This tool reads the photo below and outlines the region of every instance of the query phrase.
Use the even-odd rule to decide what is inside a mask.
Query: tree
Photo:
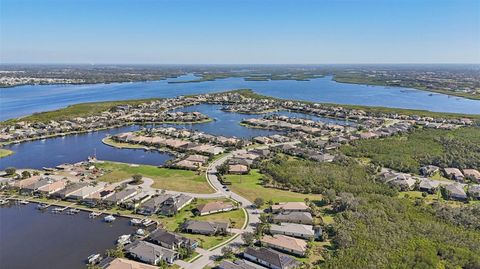
[[[8,175],[12,175],[15,174],[16,170],[16,168],[14,167],[8,167],[5,169],[5,173]]]
[[[254,201],[254,204],[256,208],[261,208],[264,204],[265,203],[263,198],[258,197],[258,199],[257,197]]]
[[[123,258],[125,256],[122,248],[120,247],[116,247],[118,248],[109,249],[106,251],[106,255],[109,257],[116,258]]]
[[[334,189],[328,189],[325,193],[324,197],[324,201],[328,204],[329,204],[335,201],[336,197],[336,193]]]
[[[337,212],[339,212],[347,210],[354,210],[358,207],[359,203],[358,199],[354,197],[355,196],[351,193],[340,193],[340,197],[333,204],[333,209]]]
[[[224,163],[219,166],[217,166],[217,173],[221,175],[227,174],[229,169],[229,165],[226,163]]]
[[[132,179],[132,183],[137,184],[141,183],[143,176],[140,174],[134,174],[132,177],[133,181]]]
[[[252,246],[254,242],[255,238],[255,235],[253,233],[249,232],[245,232],[241,235],[242,237],[243,242],[244,240],[245,245]]]
[[[232,258],[234,255],[233,249],[230,247],[226,246],[221,249],[221,252],[224,258]]]
[[[29,171],[23,171],[22,174],[22,179],[30,178],[31,176],[31,175]]]

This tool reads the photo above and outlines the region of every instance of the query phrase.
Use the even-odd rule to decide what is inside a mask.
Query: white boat
[[[89,218],[95,218],[101,215],[103,213],[97,212],[92,212],[89,214]]]
[[[0,205],[5,205],[9,203],[9,201],[7,200],[0,200]]]
[[[142,224],[146,227],[151,225],[155,223],[153,220],[149,219],[143,219],[142,222]]]
[[[145,231],[142,229],[138,229],[135,234],[139,236],[144,236],[145,235]]]
[[[43,210],[49,207],[49,205],[47,204],[38,204],[37,207],[37,209],[42,210]]]
[[[79,213],[80,211],[79,209],[71,208],[72,209],[68,209],[66,213],[66,214],[71,215],[73,215]]]
[[[87,263],[90,264],[94,264],[98,262],[101,258],[100,254],[93,254],[87,257]]]
[[[129,235],[122,235],[118,238],[117,243],[117,244],[121,244],[124,245],[130,243],[131,243],[130,237],[132,236]]]
[[[107,215],[109,216],[104,217],[104,221],[108,223],[115,221],[116,218],[112,215]]]
[[[19,201],[19,203],[24,205],[29,204],[29,201],[24,200],[20,200],[22,201]]]
[[[143,222],[141,220],[137,219],[131,219],[130,222],[131,224],[137,226],[135,225],[139,225]]]

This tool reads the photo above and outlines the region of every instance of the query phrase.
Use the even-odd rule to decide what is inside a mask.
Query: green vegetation
[[[10,150],[4,149],[0,149],[0,158],[3,158],[8,156],[14,154],[14,152]]]
[[[149,101],[158,100],[158,99],[140,99],[136,100],[114,101],[100,102],[84,103],[72,105],[65,108],[60,109],[52,111],[37,113],[21,118],[4,121],[3,123],[12,123],[21,121],[38,122],[47,122],[53,120],[57,120],[55,121],[70,119],[76,117],[85,117],[95,115],[105,111],[107,111],[118,105],[135,105]]]
[[[152,179],[154,182],[152,186],[153,188],[196,193],[212,193],[213,191],[207,182],[204,176],[195,172],[184,170],[163,168],[147,165],[134,165],[112,162],[97,163],[98,167],[107,171],[103,176],[99,178],[100,181],[111,182],[118,182],[130,178],[136,174],[143,175],[144,181],[148,178]]]
[[[431,164],[443,167],[472,168],[480,168],[480,128],[462,128],[454,130],[424,129],[416,130],[407,135],[390,137],[382,139],[368,140],[359,140],[350,145],[342,146],[341,151],[349,156],[358,157],[367,157],[372,159],[373,163],[400,171],[414,173],[418,173],[421,166]]]
[[[102,143],[103,143],[110,146],[118,148],[122,148],[137,149],[142,149],[146,147],[144,146],[139,144],[135,144],[119,142],[115,141],[109,137],[105,137],[107,138],[102,139]]]
[[[298,202],[303,201],[307,198],[313,201],[318,201],[322,199],[322,195],[308,194],[304,194],[298,193],[272,188],[267,188],[262,185],[262,180],[263,176],[257,169],[252,169],[248,175],[226,175],[226,181],[233,183],[229,187],[232,191],[246,198],[250,201],[253,202],[256,198],[260,197],[267,201],[271,200],[275,203],[280,202]]]

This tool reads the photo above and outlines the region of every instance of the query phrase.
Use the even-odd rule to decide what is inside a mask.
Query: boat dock
[[[52,208],[52,213],[60,213],[68,209],[70,207],[66,206],[68,207],[62,207],[64,208],[58,207],[57,207],[53,209]]]

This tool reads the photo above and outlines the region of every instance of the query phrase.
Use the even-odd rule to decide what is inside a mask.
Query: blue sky
[[[130,0],[0,0],[0,62],[5,63],[143,63],[156,64],[287,63],[321,64],[326,63],[480,63],[480,1],[476,0],[312,0],[242,0]]]

